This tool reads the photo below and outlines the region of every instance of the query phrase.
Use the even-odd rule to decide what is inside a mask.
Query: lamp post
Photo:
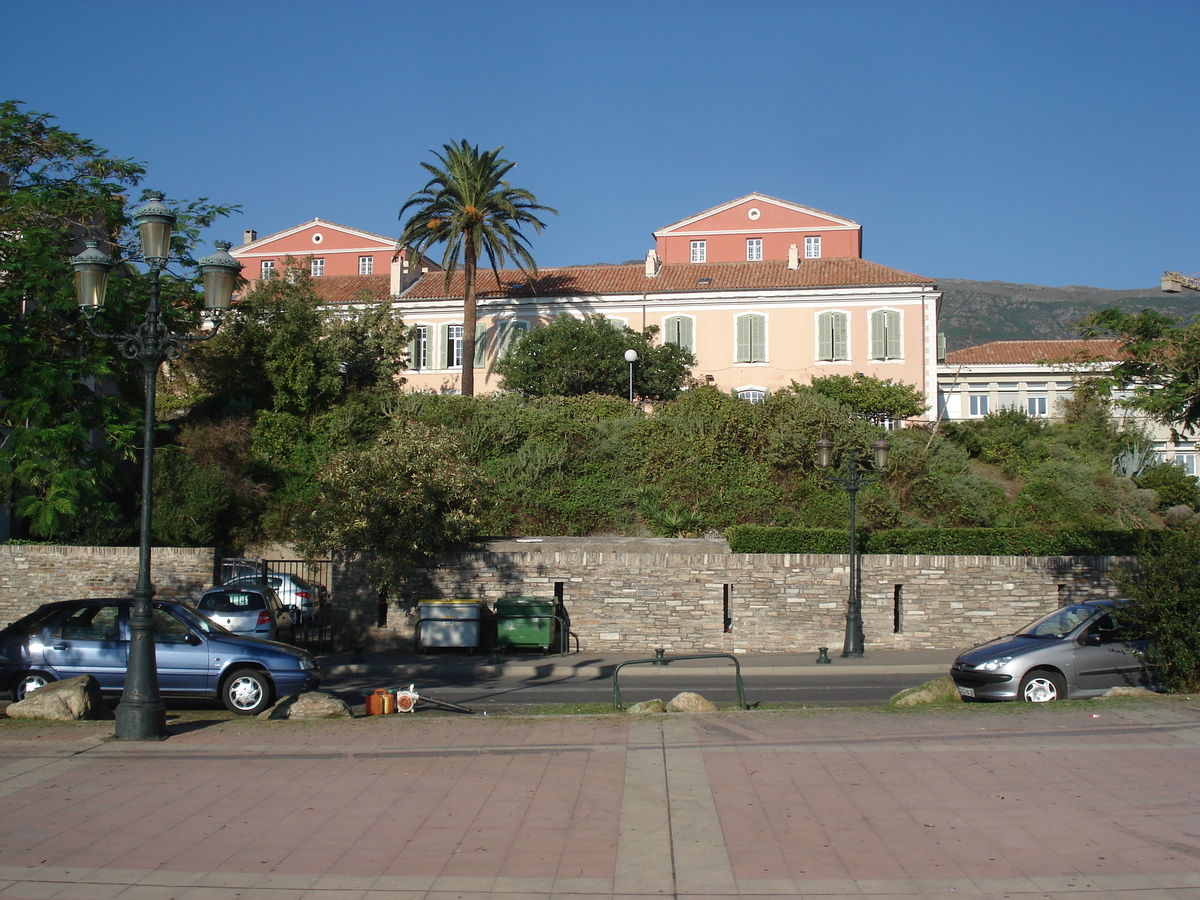
[[[631,405],[634,399],[633,388],[633,374],[634,364],[639,358],[637,351],[633,349],[629,349],[625,351],[624,357],[628,364],[629,368],[628,397]]]
[[[868,477],[859,470],[857,448],[849,448],[845,475],[828,471],[833,459],[833,442],[826,436],[822,436],[816,444],[818,463],[827,478],[847,491],[849,498],[850,543],[849,548],[850,564],[849,593],[842,658],[861,658],[864,654],[864,642],[859,574],[856,547],[856,494],[862,487],[878,481],[881,476]],[[881,473],[886,467],[891,446],[882,437],[872,445],[876,469]]]
[[[89,240],[85,251],[72,259],[80,308],[92,335],[117,342],[124,357],[142,362],[145,389],[141,516],[137,582],[132,595],[134,601],[130,619],[130,642],[123,696],[116,712],[115,738],[133,740],[149,740],[166,738],[165,710],[159,691],[155,650],[152,600],[155,590],[150,578],[151,546],[154,416],[157,379],[162,362],[179,358],[187,345],[214,337],[231,300],[241,266],[228,252],[230,243],[217,242],[217,251],[197,264],[202,276],[206,313],[213,323],[212,331],[202,335],[173,335],[159,310],[160,274],[169,261],[171,233],[177,217],[163,202],[163,194],[148,193],[148,202],[136,212],[143,260],[149,268],[149,306],[141,323],[131,333],[106,335],[94,327],[97,314],[104,305],[108,274],[115,262],[98,249],[98,242]]]

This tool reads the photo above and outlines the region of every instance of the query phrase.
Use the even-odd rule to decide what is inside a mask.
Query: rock
[[[313,719],[345,718],[352,717],[352,711],[344,701],[329,694],[321,692],[309,692],[283,698],[270,709],[260,714],[259,718],[275,720],[286,719],[304,720]]]
[[[953,681],[948,677],[943,677],[925,683],[916,687],[907,689],[893,696],[888,703],[894,706],[913,706],[927,704],[961,703],[962,699]]]
[[[666,712],[666,707],[661,699],[654,699],[634,704],[627,709],[627,713],[633,715],[642,714],[661,713]]]
[[[94,677],[85,675],[50,683],[26,695],[24,700],[9,704],[6,711],[8,717],[15,719],[43,719],[64,721],[85,719],[110,720],[114,718],[114,714],[103,701],[98,683]]]
[[[1130,686],[1116,686],[1107,690],[1099,699],[1120,698],[1152,699],[1160,696],[1155,692],[1145,688]]]
[[[671,712],[712,712],[717,710],[715,705],[699,694],[692,692],[682,692],[670,700],[666,705],[666,709]]]

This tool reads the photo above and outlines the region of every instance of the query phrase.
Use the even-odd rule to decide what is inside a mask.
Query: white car
[[[318,605],[318,590],[303,578],[287,573],[268,572],[265,578],[266,585],[272,588],[278,595],[283,604],[296,613],[298,618],[308,619],[313,616]],[[245,576],[225,581],[225,586],[248,586],[261,585],[264,579],[259,576]]]

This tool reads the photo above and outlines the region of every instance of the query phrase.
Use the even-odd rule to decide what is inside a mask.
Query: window
[[[409,365],[412,370],[419,371],[429,367],[428,346],[429,327],[425,325],[418,325],[414,327],[409,347]]]
[[[762,261],[762,238],[746,239],[746,261]]]
[[[900,313],[892,310],[878,310],[871,313],[871,358],[878,360],[900,359],[902,355]]]
[[[758,363],[765,362],[766,355],[765,348],[765,316],[758,314],[747,314],[738,317],[736,321],[736,356],[735,361],[739,363]]]
[[[114,605],[97,606],[93,605],[86,605],[71,613],[53,632],[53,637],[65,640],[88,641],[117,641],[121,638],[119,628],[120,609]]]
[[[1019,392],[1019,385],[1014,382],[1003,382],[998,385],[998,395],[997,397],[999,409],[1011,409],[1015,410],[1020,408]]]
[[[475,367],[480,368],[486,366],[488,358],[501,359],[509,353],[517,339],[529,331],[529,323],[513,319],[496,320],[490,327],[482,323],[477,324],[475,356]]]
[[[311,275],[314,277],[320,277],[324,275],[325,261],[323,258],[315,258],[311,260]]]
[[[369,275],[373,274],[373,256],[359,256],[359,275]]]
[[[805,259],[815,259],[821,257],[821,236],[807,236],[805,239]]]
[[[1029,416],[1034,417],[1045,417],[1047,414],[1047,396],[1029,396],[1027,399],[1027,408]]]
[[[986,394],[971,394],[969,401],[970,416],[986,416],[989,411],[989,396]]]
[[[683,316],[673,316],[666,319],[664,325],[664,342],[675,344],[690,352],[694,352],[694,322],[691,317]]]
[[[448,325],[446,329],[445,359],[447,368],[461,367],[463,363],[463,345],[464,325]]]
[[[697,241],[692,241],[690,245],[690,259],[692,263],[702,263],[706,261],[706,241],[701,240]]]
[[[264,280],[268,280],[275,276],[275,260],[263,260],[261,263],[261,278]]]
[[[743,389],[737,391],[737,397],[753,404],[761,403],[765,397],[765,391],[760,389]]]
[[[841,361],[848,360],[848,317],[846,313],[829,311],[818,315],[817,323],[818,339],[818,359],[822,361]]]
[[[1196,457],[1194,453],[1188,452],[1184,453],[1176,452],[1172,463],[1182,468],[1189,475],[1196,476]]]

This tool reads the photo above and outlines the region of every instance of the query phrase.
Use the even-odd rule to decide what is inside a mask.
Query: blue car
[[[269,708],[276,698],[317,689],[321,673],[314,657],[307,651],[287,645],[231,633],[185,604],[163,600],[154,602],[155,647],[160,693],[165,702],[173,698],[220,699],[232,713],[251,716]],[[46,604],[0,631],[0,685],[16,700],[52,681],[84,675],[95,676],[104,695],[119,698],[124,686],[130,637],[129,620],[133,602],[129,598],[72,600]]]

